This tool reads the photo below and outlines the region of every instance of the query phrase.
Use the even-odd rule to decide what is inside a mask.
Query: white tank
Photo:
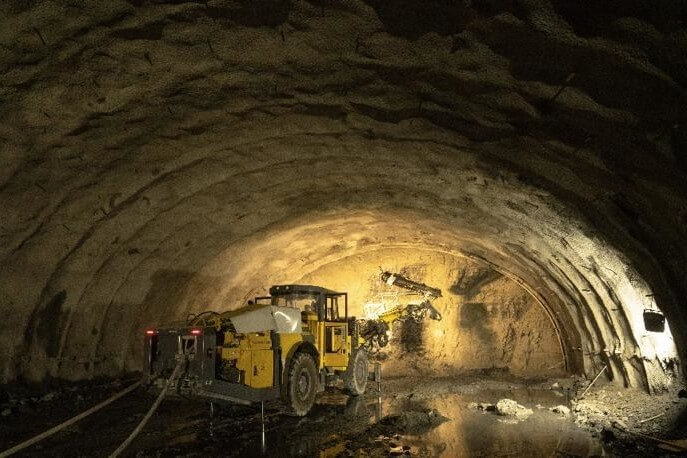
[[[231,317],[230,319],[237,333],[248,333],[255,332],[274,331],[278,333],[301,333],[301,314],[300,310],[290,307],[267,305],[263,305]]]

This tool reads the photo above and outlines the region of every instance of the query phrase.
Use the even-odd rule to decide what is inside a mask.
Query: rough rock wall
[[[687,258],[686,139],[687,36],[682,2],[658,1],[648,10],[632,2],[581,2],[530,0],[514,2],[364,1],[122,1],[97,2],[8,0],[0,3],[0,293],[2,379],[55,377],[84,378],[137,368],[141,329],[146,325],[209,307],[236,307],[246,294],[277,281],[291,281],[331,261],[370,249],[398,245],[466,254],[492,264],[519,281],[552,310],[575,370],[593,375],[606,363],[614,379],[627,384],[646,385],[649,372],[671,357],[672,339],[645,335],[640,316],[650,292],[667,315],[682,353],[687,355],[687,284],[683,270]]]
[[[379,268],[400,273],[414,280],[442,289],[443,297],[431,302],[443,315],[442,321],[426,320],[419,323],[413,321],[397,322],[393,328],[390,343],[379,356],[383,359],[383,370],[388,377],[411,373],[427,375],[450,375],[472,370],[487,369],[507,370],[513,374],[530,377],[562,374],[566,370],[561,341],[551,319],[541,305],[517,283],[497,272],[466,258],[438,252],[397,249],[385,249],[347,258],[320,268],[298,281],[335,288],[345,288],[349,285],[357,285],[350,293],[350,315],[364,316],[364,305],[372,303],[390,306],[396,303],[418,303],[421,298],[382,283],[379,278]]]

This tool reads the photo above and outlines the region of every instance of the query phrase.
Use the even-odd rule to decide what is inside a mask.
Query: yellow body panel
[[[229,340],[234,346],[226,347],[222,347],[222,358],[225,360],[236,360],[236,367],[242,374],[241,381],[243,384],[254,388],[268,388],[273,386],[274,380],[274,354],[272,348],[272,343],[269,334],[257,333],[242,335],[242,338]]]
[[[318,325],[318,349],[321,355],[320,368],[328,367],[335,370],[344,370],[348,364],[348,360],[350,351],[350,343],[348,337],[347,323],[335,322],[320,322]]]
[[[283,369],[289,366],[287,359],[295,346],[300,344],[310,336],[314,337],[314,344],[320,356],[318,361],[320,370],[325,369],[329,371],[346,371],[352,346],[351,338],[348,334],[348,323],[331,321],[320,322],[317,313],[305,311],[302,314],[302,333],[284,333],[276,334],[277,340],[276,344],[281,352],[282,364]],[[221,350],[222,359],[228,361],[235,361],[235,366],[240,372],[240,383],[253,388],[266,388],[274,386],[274,352],[269,332],[244,334],[226,333],[224,337],[224,344]]]
[[[403,307],[396,306],[392,308],[379,315],[378,319],[390,325],[402,317],[404,311]]]
[[[250,372],[251,376],[246,378],[246,384],[254,388],[268,388],[273,386],[274,382],[274,357],[272,349],[268,350],[255,350],[251,352],[251,366],[252,370],[248,369],[247,374]]]
[[[286,368],[286,359],[291,352],[291,349],[303,341],[303,334],[297,333],[282,333],[277,335],[278,339],[279,348],[281,349],[282,367]]]

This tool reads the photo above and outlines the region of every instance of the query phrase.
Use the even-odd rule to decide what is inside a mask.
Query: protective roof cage
[[[269,290],[270,296],[256,297],[256,303],[264,303],[276,297],[282,296],[297,295],[313,296],[317,298],[317,312],[319,320],[338,321],[347,321],[348,317],[348,294],[345,292],[338,292],[322,287],[310,285],[287,284],[289,285],[274,285]],[[342,315],[339,311],[339,298],[343,298],[343,304],[344,310]]]

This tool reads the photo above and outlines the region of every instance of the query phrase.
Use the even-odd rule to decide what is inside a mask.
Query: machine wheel
[[[345,390],[349,395],[358,396],[364,394],[366,388],[368,377],[368,364],[367,351],[362,348],[358,348],[349,360],[349,363],[343,377]]]
[[[287,402],[289,409],[289,413],[296,416],[303,416],[307,414],[314,403],[317,391],[318,384],[316,363],[311,354],[302,352],[295,354],[291,362],[288,376],[287,389]]]

